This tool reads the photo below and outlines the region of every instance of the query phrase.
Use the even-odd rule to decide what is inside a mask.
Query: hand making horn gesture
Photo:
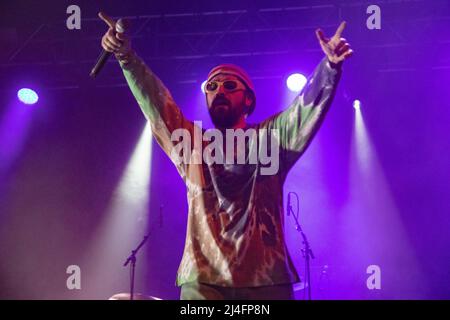
[[[330,38],[326,37],[321,29],[316,29],[316,35],[318,39],[323,51],[326,55],[329,61],[335,64],[337,64],[343,61],[352,55],[353,51],[348,43],[345,38],[341,37],[342,33],[346,26],[346,22],[344,20],[339,26],[335,34]]]

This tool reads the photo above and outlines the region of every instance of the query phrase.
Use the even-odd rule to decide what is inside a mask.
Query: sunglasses
[[[247,89],[243,83],[237,80],[226,80],[224,81],[209,81],[205,86],[205,92],[210,93],[212,93],[218,90],[219,86],[223,86],[224,89],[228,92],[233,92],[239,90],[247,90]]]

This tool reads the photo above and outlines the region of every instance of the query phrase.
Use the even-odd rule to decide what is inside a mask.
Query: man
[[[241,68],[230,64],[219,65],[210,71],[205,89],[207,107],[215,127],[222,132],[229,130],[254,130],[258,136],[265,130],[275,131],[279,150],[271,145],[271,152],[277,151],[278,171],[263,175],[261,162],[251,163],[219,163],[182,161],[174,150],[177,146],[173,138],[174,131],[182,129],[189,133],[188,137],[194,137],[198,125],[185,118],[168,90],[159,79],[134,52],[126,35],[115,33],[115,21],[103,13],[98,14],[110,27],[102,39],[102,48],[114,53],[120,64],[127,82],[141,109],[151,125],[153,134],[159,144],[175,164],[187,187],[189,210],[186,242],[182,260],[177,275],[177,285],[181,286],[181,299],[293,299],[292,283],[300,281],[286,247],[283,231],[283,184],[289,170],[304,152],[320,126],[330,105],[340,77],[342,62],[352,54],[349,44],[341,36],[346,22],[341,23],[333,38],[327,39],[321,30],[316,31],[317,38],[326,56],[318,66],[302,92],[293,102],[288,109],[256,125],[247,124],[247,118],[254,110],[256,103],[254,88],[250,78]],[[248,151],[252,142],[247,142],[238,150],[233,150],[233,154]],[[209,143],[204,139],[196,151],[205,152]],[[224,146],[225,154],[228,147]]]

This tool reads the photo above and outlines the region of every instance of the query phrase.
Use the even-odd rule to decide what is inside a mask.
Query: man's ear
[[[245,107],[244,111],[247,117],[250,114],[252,110],[252,105],[254,104],[255,98],[254,93],[251,91],[247,90],[246,92],[245,90]]]
[[[245,105],[247,109],[249,109],[253,103],[254,99],[253,93],[252,92],[247,90],[246,92],[245,90]]]

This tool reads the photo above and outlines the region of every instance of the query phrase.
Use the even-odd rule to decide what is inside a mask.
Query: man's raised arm
[[[342,22],[335,34],[331,39],[326,38],[320,28],[316,32],[317,37],[326,56],[317,67],[301,92],[294,100],[288,109],[276,115],[271,117],[264,122],[264,126],[270,129],[274,129],[278,132],[279,138],[281,155],[286,162],[287,167],[290,168],[306,149],[320,126],[332,102],[341,74],[341,66],[344,60],[352,55],[353,51],[349,48],[351,47],[341,35],[345,27],[345,22]]]
[[[115,32],[115,21],[104,13],[100,12],[99,17],[108,25],[109,29],[102,38],[102,45],[103,49],[114,54],[120,64],[127,82],[132,92],[142,111],[151,124],[152,132],[158,142],[164,150],[170,157],[173,146],[171,139],[172,132],[177,129],[187,129],[193,137],[193,123],[185,119],[180,109],[175,102],[169,91],[159,78],[155,75],[137,55],[131,47],[130,40],[127,35]]]

